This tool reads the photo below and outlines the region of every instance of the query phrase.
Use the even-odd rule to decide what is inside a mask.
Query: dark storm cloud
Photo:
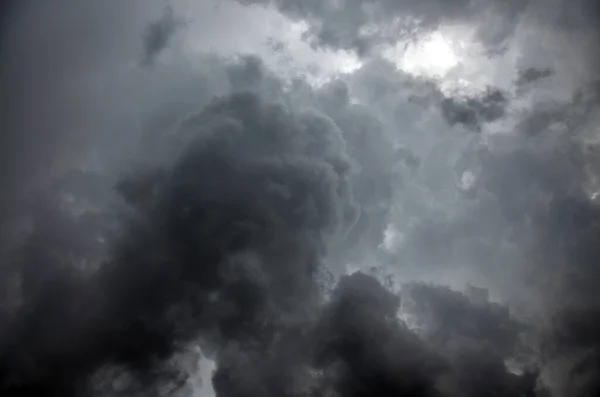
[[[249,58],[223,65],[232,90],[239,88],[252,91],[219,98],[199,112],[178,120],[158,142],[169,155],[156,167],[150,162],[143,172],[133,172],[119,188],[130,206],[118,214],[123,230],[112,236],[108,213],[100,223],[89,226],[83,218],[61,213],[56,208],[64,190],[82,199],[92,189],[79,182],[57,188],[42,200],[52,218],[41,218],[21,252],[21,263],[11,277],[21,279],[21,302],[7,311],[1,351],[1,386],[5,395],[78,395],[91,388],[100,393],[161,395],[158,386],[178,389],[185,385],[185,375],[168,360],[188,343],[201,338],[203,349],[218,362],[212,383],[219,396],[305,395],[308,391],[322,396],[334,391],[346,395],[391,395],[408,392],[416,396],[473,395],[488,383],[508,397],[516,396],[520,377],[507,374],[502,362],[493,361],[482,374],[475,364],[490,361],[472,334],[451,354],[423,341],[396,318],[400,300],[369,276],[359,274],[343,278],[323,307],[318,278],[327,251],[339,236],[350,236],[349,247],[374,232],[378,236],[386,223],[372,215],[379,206],[386,207],[394,195],[387,190],[394,179],[380,168],[398,161],[398,153],[377,129],[381,127],[366,108],[350,104],[346,86],[341,81],[308,94],[310,106],[293,91],[287,94],[257,59]],[[105,236],[112,248],[108,259],[100,254],[98,272],[80,266],[83,258],[94,258],[97,236]],[[98,385],[92,380],[107,367],[117,368],[108,384]],[[357,209],[372,222],[366,228],[357,221]],[[367,237],[366,249],[371,249],[380,237]],[[36,272],[36,263],[45,263],[47,272]],[[55,243],[47,237],[53,232],[64,241]],[[501,317],[489,319],[501,328],[504,321]],[[490,382],[474,381],[490,374]],[[354,236],[346,234],[349,228],[357,228]],[[81,238],[80,251],[74,249]]]
[[[554,73],[554,71],[548,68],[541,69],[539,68],[530,67],[520,71],[519,72],[517,80],[515,82],[516,88],[522,90],[527,88],[541,80],[551,77]]]
[[[414,396],[476,396],[488,393],[509,397],[538,394],[535,371],[517,375],[508,372],[502,359],[493,348],[482,345],[478,339],[470,336],[460,339],[456,338],[442,347],[423,340],[409,329],[398,318],[400,298],[383,287],[376,278],[362,273],[342,277],[332,294],[331,300],[322,308],[315,322],[293,330],[287,328],[281,332],[267,355],[255,352],[249,356],[238,348],[227,350],[227,359],[215,374],[213,381],[218,395],[229,396],[281,395],[290,396],[310,395],[381,396],[409,395]],[[502,327],[507,323],[495,314],[485,315],[485,309],[466,308],[465,313],[474,314],[472,320],[479,320],[492,336],[496,331],[493,327]],[[456,329],[450,325],[440,323],[438,329],[448,327],[448,333]],[[442,317],[450,314],[438,312]]]
[[[433,332],[423,338],[412,332],[398,318],[401,299],[387,290],[374,277],[356,273],[340,280],[316,327],[317,342],[315,346],[317,365],[321,367],[325,378],[321,381],[342,395],[359,396],[383,395],[444,396],[476,396],[489,394],[503,396],[538,395],[536,370],[519,375],[509,373],[503,360],[512,353],[499,354],[492,342],[505,339],[501,334],[507,335],[513,342],[518,332],[517,323],[509,317],[507,308],[485,302],[479,303],[467,302],[461,294],[438,287],[415,285],[409,294],[403,294],[403,300],[414,298],[432,311],[424,312],[413,307],[412,314],[429,324]],[[448,303],[439,301],[439,293],[451,298]]]
[[[157,20],[149,24],[146,28],[144,38],[144,45],[142,59],[142,64],[148,66],[152,64],[157,56],[168,46],[173,36],[177,31],[181,24],[175,15],[173,8],[171,6],[167,6],[164,11],[162,16]]]
[[[438,396],[442,394],[436,384],[436,379],[448,370],[447,364],[442,358],[432,351],[414,334],[397,320],[400,299],[382,287],[375,278],[360,273],[356,273],[341,279],[317,327],[317,363],[325,368],[325,373],[330,374],[332,387],[341,395],[350,396],[386,396],[401,395],[424,396]]]
[[[553,389],[557,397],[597,395],[598,355],[597,237],[598,210],[588,194],[599,168],[595,144],[583,144],[597,114],[598,87],[590,84],[564,103],[557,101],[526,111],[514,133],[472,146],[457,141],[475,136],[448,123],[473,128],[507,117],[508,95],[494,88],[477,97],[445,97],[435,83],[399,72],[392,64],[375,58],[354,74],[315,89],[302,80],[282,82],[253,56],[227,61],[206,57],[199,72],[157,64],[124,85],[113,107],[124,113],[140,111],[132,119],[145,125],[138,168],[131,168],[117,189],[124,200],[109,208],[111,181],[84,171],[43,189],[18,215],[25,237],[15,236],[18,245],[1,269],[0,390],[5,396],[56,395],[166,395],[170,387],[181,392],[187,377],[173,357],[195,342],[218,364],[212,383],[219,396],[389,395],[538,397],[536,369],[517,375],[508,371],[505,359],[564,366]],[[72,80],[118,61],[139,60],[140,50],[152,59],[169,43],[172,16],[146,15],[130,27],[136,34],[121,36],[132,9],[84,3],[68,12],[59,6],[55,19],[70,28],[58,31],[41,10],[34,21],[13,31],[2,48],[9,61],[3,65],[2,124],[8,130],[3,186],[43,171],[56,153],[45,145],[71,127],[82,94]],[[421,270],[451,273],[460,261],[494,282],[511,281],[506,295],[530,292],[538,299],[528,302],[552,320],[533,324],[544,343],[523,343],[520,336],[532,330],[514,319],[506,307],[488,301],[481,289],[479,300],[440,286],[416,284],[405,290],[404,303],[372,277],[359,273],[341,278],[328,301],[322,296],[324,264],[370,263],[389,223],[405,224],[407,249],[388,261],[401,270],[410,262]],[[491,46],[511,32],[513,25],[505,21],[513,4],[450,2],[345,4],[280,1],[278,7],[290,15],[307,20],[318,44],[363,51],[392,38],[397,30],[360,34],[374,22],[391,23],[399,14],[422,18],[417,28],[428,31],[442,22],[471,21],[491,8],[499,8],[500,29],[481,39]],[[413,314],[428,325],[427,332],[412,332],[398,317],[398,309],[414,300]],[[455,183],[466,170],[477,178],[469,198],[456,194]],[[45,42],[26,47],[28,35],[57,39],[65,47],[56,53],[44,52]],[[115,140],[102,153],[118,151],[123,141]],[[23,157],[15,148],[40,149]],[[43,131],[42,139],[29,141],[33,131]],[[14,55],[27,47],[24,59]],[[110,169],[111,156],[102,159]]]
[[[508,308],[496,303],[490,302],[488,297],[489,293],[486,289],[470,287],[469,296],[446,287],[420,283],[406,285],[403,290],[403,309],[412,316],[425,322],[422,326],[425,339],[440,347],[447,347],[453,340],[464,338],[478,343],[485,344],[498,355],[503,358],[514,357],[519,348],[519,334],[525,330],[525,326],[512,318]]]
[[[542,356],[549,364],[549,376],[553,365],[563,365],[565,377],[555,385],[557,395],[586,396],[596,395],[600,391],[598,357],[600,342],[598,335],[598,313],[600,309],[600,299],[595,286],[599,276],[596,264],[599,252],[596,244],[599,215],[599,209],[579,194],[573,193],[566,195],[557,194],[545,215],[545,225],[548,229],[540,243],[547,251],[541,259],[547,262],[539,271],[553,271],[559,279],[549,300],[551,305],[549,326],[545,333],[541,347]]]
[[[77,356],[78,343],[86,332],[85,326],[78,328],[79,320],[84,324],[88,319],[80,314],[84,312],[94,316],[99,309],[89,297],[86,278],[105,258],[106,244],[118,229],[119,223],[115,216],[111,217],[107,210],[88,210],[99,201],[104,207],[107,184],[93,174],[76,172],[61,180],[53,180],[50,186],[30,193],[30,200],[21,204],[18,213],[13,215],[20,221],[21,227],[12,229],[12,233],[18,233],[11,255],[2,257],[2,282],[0,289],[2,296],[1,316],[3,324],[0,339],[0,381],[2,392],[8,395],[27,395],[39,392],[49,395],[59,394],[78,382],[75,375],[79,370]],[[44,371],[48,377],[57,376],[46,390],[35,385],[40,365],[50,364]],[[61,373],[72,373],[74,378],[60,378]],[[10,386],[25,381],[22,388]],[[62,356],[61,360],[52,360],[52,356]]]
[[[106,364],[124,364],[134,372],[157,368],[155,361],[167,358],[186,341],[203,334],[209,343],[220,346],[232,341],[262,345],[273,338],[272,330],[288,317],[302,319],[311,305],[316,286],[312,280],[325,249],[325,238],[339,228],[353,224],[354,210],[348,184],[349,165],[340,131],[330,120],[313,112],[295,114],[280,104],[265,103],[253,94],[240,94],[217,102],[182,123],[176,137],[188,142],[179,160],[160,178],[155,178],[154,195],[130,196],[137,209],[134,219],[115,249],[114,257],[88,282],[77,282],[77,275],[57,275],[58,283],[51,284],[53,300],[34,300],[20,311],[10,337],[17,340],[4,339],[2,387],[7,395],[36,392],[72,394],[93,371]],[[43,315],[30,309],[43,302]],[[27,337],[29,331],[41,340],[34,342]],[[149,184],[145,177],[140,183]]]
[[[463,396],[476,396],[489,393],[506,396],[539,395],[544,392],[537,384],[539,370],[534,366],[535,362],[522,363],[529,366],[520,376],[510,373],[506,367],[506,359],[519,360],[532,357],[530,348],[522,343],[524,333],[528,331],[528,326],[518,321],[511,315],[509,308],[489,301],[489,294],[487,290],[470,286],[466,295],[446,287],[420,283],[413,283],[405,286],[403,290],[403,310],[416,324],[424,340],[435,346],[436,350],[450,362],[454,370],[457,386]]]
[[[477,97],[468,97],[463,99],[455,97],[451,97],[443,99],[440,105],[442,113],[450,125],[460,124],[467,128],[477,131],[481,131],[482,124],[495,121],[506,115],[506,108],[509,103],[509,99],[507,98],[507,94],[497,88],[487,87],[484,93]]]
[[[488,393],[501,396],[514,397],[525,395],[537,396],[536,372],[527,372],[522,375],[508,373],[500,355],[479,343],[477,339],[468,337],[444,347],[426,342],[410,331],[398,317],[400,298],[383,287],[376,278],[362,273],[342,277],[334,290],[331,299],[320,311],[315,321],[300,327],[282,329],[266,354],[253,350],[245,352],[239,347],[225,349],[219,368],[212,379],[218,396],[249,396],[270,395],[297,396],[305,395],[382,396],[408,395],[415,396],[476,396]],[[494,334],[494,326],[502,327],[505,320],[486,322],[491,319],[484,315],[479,318]]]
[[[598,354],[600,347],[598,315],[600,311],[600,297],[595,286],[600,276],[597,265],[597,259],[599,254],[597,242],[600,217],[600,208],[581,192],[575,191],[568,194],[557,194],[549,207],[545,220],[547,231],[540,243],[549,248],[547,254],[548,267],[554,270],[561,278],[556,288],[558,299],[549,299],[555,305],[551,313],[550,326],[542,345],[545,358],[551,362],[572,360],[566,381],[562,388],[562,392],[575,396],[590,396],[600,393]]]
[[[307,22],[309,27],[308,35],[311,42],[318,46],[357,51],[360,55],[367,55],[376,45],[394,43],[401,38],[409,38],[416,33],[426,33],[434,30],[444,23],[468,23],[478,27],[478,37],[486,46],[495,47],[511,34],[518,20],[519,14],[527,8],[528,2],[516,1],[494,1],[474,2],[467,0],[445,1],[402,1],[384,0],[372,2],[360,0],[338,1],[307,1],[299,2],[292,0],[237,0],[243,4],[273,5],[283,13],[293,18]]]

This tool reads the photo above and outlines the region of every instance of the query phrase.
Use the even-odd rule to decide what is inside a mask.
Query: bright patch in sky
[[[411,74],[422,75],[433,77],[442,77],[447,74],[450,70],[459,64],[460,59],[456,52],[452,41],[447,39],[439,32],[436,32],[412,44],[395,48],[386,54],[391,59],[397,64],[399,68]]]
[[[476,175],[471,171],[465,171],[462,175],[460,182],[458,187],[463,191],[467,191],[469,190],[475,185],[476,181]]]
[[[390,252],[394,252],[398,247],[402,241],[402,235],[394,226],[390,224],[387,228],[384,233],[384,238],[382,243],[379,247],[383,247],[386,251]]]

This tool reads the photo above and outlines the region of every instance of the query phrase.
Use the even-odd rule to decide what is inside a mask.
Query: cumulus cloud
[[[54,354],[34,349],[28,359],[41,369],[31,373],[14,358],[4,382],[14,379],[15,385],[7,384],[8,392],[36,384],[40,391],[76,385],[78,379],[99,365],[111,363],[142,367],[176,349],[178,340],[185,341],[204,329],[212,342],[269,337],[261,334],[286,316],[300,316],[311,299],[311,280],[325,248],[323,238],[354,220],[354,210],[347,180],[349,167],[339,129],[327,118],[311,112],[296,115],[282,105],[265,103],[253,94],[242,94],[214,103],[206,110],[183,121],[174,138],[188,142],[179,159],[161,178],[155,179],[154,194],[130,195],[133,204],[138,208],[129,230],[115,249],[114,257],[91,279],[89,288],[100,296],[75,296],[80,309],[54,308],[60,312],[44,333],[61,332]],[[72,328],[62,316],[72,318],[71,310],[87,311]],[[71,349],[77,345],[76,357],[71,357],[61,350]],[[59,292],[77,294],[59,287]]]
[[[596,107],[593,94],[584,101],[581,95],[575,95],[573,101],[563,105],[558,105],[548,112],[534,109],[519,126],[514,135],[491,137],[489,145],[477,146],[460,164],[456,172],[472,172],[477,177],[476,194],[467,199],[466,211],[445,220],[433,217],[424,221],[410,237],[407,246],[410,260],[442,264],[453,260],[472,263],[474,267],[486,274],[486,278],[495,277],[497,287],[505,278],[505,294],[523,294],[532,311],[538,310],[541,298],[549,324],[544,332],[544,360],[564,362],[566,356],[582,354],[576,351],[594,348],[596,342],[584,339],[584,333],[596,328],[592,319],[597,309],[595,293],[585,287],[586,282],[597,279],[596,271],[588,264],[595,255],[589,239],[593,233],[597,208],[588,196],[595,179],[594,145],[585,142]],[[580,391],[573,390],[576,381],[572,379],[559,387],[558,396],[573,393],[595,393],[593,384],[587,381]],[[589,364],[579,364],[572,370],[579,374],[590,368],[586,376],[595,377]],[[435,244],[436,250],[427,256],[419,254],[430,244]],[[576,339],[587,347],[572,345]],[[475,221],[477,215],[486,222]],[[580,316],[588,312],[586,321]],[[561,123],[553,126],[551,122]]]
[[[483,2],[461,1],[428,1],[424,2],[402,1],[386,1],[366,2],[361,0],[353,1],[298,2],[285,0],[238,0],[243,4],[273,5],[286,14],[306,22],[309,26],[308,37],[316,45],[357,51],[360,55],[365,55],[378,45],[395,43],[401,38],[408,38],[415,34],[434,31],[441,24],[472,23],[477,26],[479,38],[487,45],[496,47],[512,33],[519,15],[527,8],[528,2],[507,2],[487,1]]]
[[[317,276],[329,247],[336,247],[336,237],[355,229],[356,242],[373,232],[357,224],[358,204],[367,217],[382,201],[388,206],[392,179],[371,163],[385,147],[369,148],[363,136],[378,123],[356,124],[367,110],[350,105],[341,82],[314,93],[314,97],[332,117],[307,106],[290,107],[284,100],[268,101],[261,97],[285,98],[284,90],[263,83],[276,80],[253,58],[229,65],[229,81],[247,93],[231,94],[178,121],[161,142],[170,155],[163,162],[139,174],[133,173],[119,187],[130,208],[119,216],[123,230],[110,239],[112,247],[95,270],[64,265],[69,256],[76,264],[93,256],[93,245],[75,251],[76,237],[101,237],[102,224],[87,228],[84,217],[66,214],[60,219],[41,218],[24,244],[22,262],[12,276],[20,280],[24,300],[8,317],[3,357],[2,387],[7,395],[37,392],[77,395],[98,386],[103,391],[133,393],[183,385],[179,370],[168,359],[198,337],[218,364],[213,386],[219,395],[301,393],[308,388],[332,388],[346,394],[351,389],[396,392],[412,390],[426,396],[436,393],[438,378],[449,363],[429,349],[394,317],[398,301],[375,280],[358,275],[339,283],[330,302],[323,307]],[[379,295],[390,301],[389,308],[366,306],[368,316],[384,311],[371,320],[351,319],[363,312],[344,308],[355,300],[380,300]],[[121,368],[119,386],[94,384],[94,374],[110,366]],[[365,344],[365,355],[356,357],[336,342],[338,333]],[[74,221],[75,234],[60,233],[66,245],[55,244],[43,227],[69,226]],[[374,345],[373,333],[387,335],[393,354]],[[43,196],[48,215],[59,214],[56,203]],[[394,381],[388,378],[398,370],[409,371],[413,376]],[[379,368],[371,376],[363,365],[367,359]],[[390,150],[380,161],[397,161],[396,150]],[[384,191],[361,185],[379,179]],[[350,325],[368,323],[370,328],[358,328],[358,340]],[[81,198],[74,188],[89,189],[77,183],[66,191]],[[376,233],[385,226],[382,219],[372,225]],[[260,356],[262,364],[246,368]],[[372,246],[379,240],[374,236],[366,246]],[[293,350],[293,345],[306,346],[306,350]],[[62,198],[60,189],[50,193]],[[406,348],[415,352],[405,358]],[[373,144],[387,142],[383,136]],[[288,392],[293,385],[301,391]]]
[[[62,395],[166,396],[191,394],[198,361],[195,345],[215,364],[211,382],[216,396],[360,396],[383,395],[440,396],[590,396],[598,394],[597,281],[597,156],[598,86],[592,76],[570,95],[536,96],[536,82],[550,85],[566,70],[549,66],[515,70],[511,86],[456,94],[443,88],[439,80],[413,76],[374,53],[379,45],[394,42],[401,34],[429,32],[444,24],[468,24],[489,49],[505,42],[526,10],[538,3],[490,2],[271,2],[281,12],[308,25],[308,35],[319,48],[353,49],[366,56],[357,70],[336,76],[316,86],[297,73],[281,77],[256,56],[198,55],[195,63],[178,47],[169,63],[156,61],[177,30],[182,3],[96,4],[60,0],[50,18],[47,5],[27,1],[4,30],[1,50],[7,60],[1,67],[3,140],[2,180],[8,204],[2,206],[2,247],[0,327],[0,390],[5,396]],[[574,11],[561,20],[560,33],[570,36],[580,15]],[[347,268],[375,268],[386,279],[359,271],[347,276]],[[50,54],[42,38],[62,44]],[[553,21],[554,10],[538,20]],[[272,4],[254,0],[242,4]]]

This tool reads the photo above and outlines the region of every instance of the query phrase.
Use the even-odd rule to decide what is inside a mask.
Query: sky
[[[600,99],[600,3],[591,0],[254,0],[20,0],[0,5],[0,363],[0,390],[3,396],[120,397],[384,396],[439,397],[590,397],[600,394],[600,267],[599,103]]]

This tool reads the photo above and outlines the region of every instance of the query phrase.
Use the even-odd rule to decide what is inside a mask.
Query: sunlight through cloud
[[[446,39],[440,32],[436,32],[413,44],[408,45],[400,58],[396,60],[399,68],[411,74],[442,77],[459,64],[460,60],[453,47],[453,41]]]

